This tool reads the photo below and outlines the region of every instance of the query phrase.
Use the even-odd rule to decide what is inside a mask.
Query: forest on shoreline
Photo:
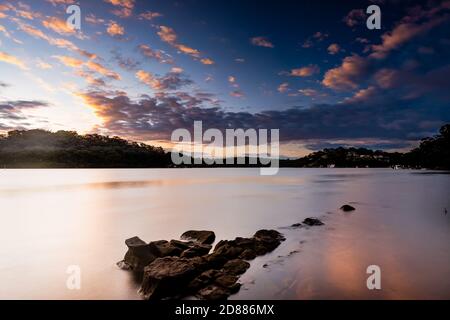
[[[80,135],[73,131],[60,131],[54,132],[38,129],[32,130],[15,130],[0,136],[0,168],[170,168],[175,167],[172,162],[170,153],[160,147],[156,147],[142,143],[128,141],[119,137],[112,137],[95,134]],[[299,159],[288,159],[280,160],[280,167],[365,167],[376,168],[391,167],[441,169],[446,170],[450,169],[450,123],[441,127],[438,135],[423,139],[418,147],[406,153],[380,151],[363,148],[341,148],[326,149],[312,153]],[[247,157],[245,165],[228,165],[213,165],[217,167],[253,167],[261,165],[250,165]],[[182,167],[212,167],[206,164],[192,165]]]

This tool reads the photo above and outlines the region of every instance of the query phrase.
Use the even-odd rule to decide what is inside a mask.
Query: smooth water
[[[177,238],[187,229],[204,229],[216,231],[217,240],[251,235],[260,228],[276,228],[285,234],[287,240],[273,252],[252,261],[250,269],[241,278],[243,289],[231,299],[383,299],[450,298],[450,214],[445,214],[450,208],[450,174],[433,172],[381,169],[281,169],[277,176],[259,176],[259,169],[168,169],[58,170],[0,170],[0,299],[139,299],[137,292],[139,284],[131,273],[117,269],[115,263],[121,260],[126,250],[124,239],[137,235],[146,241]],[[368,265],[378,265],[381,269],[381,290],[368,290],[366,284]],[[66,283],[68,266],[79,266],[81,271],[81,290],[68,290]],[[307,217],[321,217],[326,224],[321,227],[291,229],[286,227]],[[351,213],[343,213],[338,208],[345,203],[351,203],[357,210]]]

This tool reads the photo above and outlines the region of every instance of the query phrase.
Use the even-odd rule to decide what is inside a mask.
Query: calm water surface
[[[276,177],[259,176],[259,169],[173,169],[115,170],[0,170],[0,299],[139,299],[137,292],[139,285],[130,273],[118,269],[115,265],[127,251],[123,240],[136,235],[147,241],[176,238],[187,229],[209,229],[215,231],[218,240],[251,235],[260,228],[278,228],[288,238],[276,251],[252,261],[250,270],[240,278],[244,286],[232,299],[385,299],[450,298],[450,213],[445,215],[445,208],[450,211],[450,174],[383,169],[282,169]],[[366,286],[366,267],[373,264],[380,266],[382,274],[382,291],[369,291]],[[68,290],[66,269],[71,265],[80,265],[82,279],[81,290]],[[311,216],[322,218],[326,226],[293,230],[285,227]],[[343,203],[350,203],[358,209],[353,213],[344,213],[337,210]]]

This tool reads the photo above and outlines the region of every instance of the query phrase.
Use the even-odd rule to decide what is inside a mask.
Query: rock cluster
[[[146,243],[137,237],[130,238],[125,241],[128,249],[123,260],[117,264],[120,268],[137,272],[143,272],[143,280],[139,293],[146,299],[156,299],[179,298],[186,296],[193,295],[201,299],[213,300],[226,298],[240,289],[239,276],[247,270],[250,265],[246,260],[251,260],[258,256],[272,251],[279,246],[284,237],[277,230],[258,230],[252,238],[244,238],[238,237],[233,240],[223,240],[218,242],[211,254],[212,244],[216,238],[213,231],[197,231],[193,230],[183,233],[181,239],[188,241],[172,240],[168,241],[162,240]]]

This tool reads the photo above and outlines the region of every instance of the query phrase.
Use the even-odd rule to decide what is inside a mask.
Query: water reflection
[[[442,208],[450,208],[448,193],[450,180],[447,174],[419,174],[407,171],[357,169],[282,169],[276,177],[260,177],[258,169],[196,169],[164,170],[4,170],[0,172],[0,201],[2,208],[0,230],[0,298],[51,299],[138,299],[137,290],[141,280],[131,273],[118,270],[115,263],[122,258],[125,251],[124,239],[136,235],[148,241],[175,238],[188,229],[210,229],[215,231],[218,240],[251,235],[258,229],[285,227],[311,216],[321,217],[326,224],[323,228],[280,229],[288,239],[276,251],[252,262],[251,268],[241,279],[245,288],[232,298],[328,299],[429,298],[450,298],[450,215],[445,215]],[[367,278],[366,269],[371,263],[382,267],[382,291],[368,291],[365,282]],[[69,291],[65,285],[68,265],[79,265],[82,270],[82,290]],[[341,213],[338,207],[347,202],[357,207],[355,213]]]

